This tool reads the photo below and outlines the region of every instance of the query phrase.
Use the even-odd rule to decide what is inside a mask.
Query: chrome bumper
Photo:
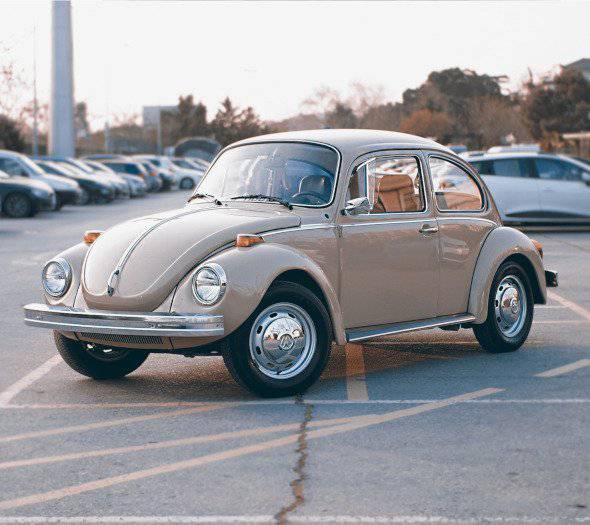
[[[145,313],[129,313],[94,310],[86,310],[32,303],[24,306],[25,324],[65,332],[134,335],[149,335],[167,337],[207,337],[224,335],[224,320],[222,315],[192,314],[183,315],[151,312]]]

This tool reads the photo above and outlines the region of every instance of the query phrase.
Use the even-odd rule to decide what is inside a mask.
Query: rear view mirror
[[[352,216],[362,214],[368,214],[371,209],[370,203],[367,197],[360,197],[347,201],[345,207],[343,211],[345,215]]]

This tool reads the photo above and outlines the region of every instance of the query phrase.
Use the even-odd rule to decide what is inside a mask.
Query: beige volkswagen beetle
[[[239,142],[222,150],[184,208],[127,221],[102,232],[86,232],[85,241],[65,251],[44,266],[42,278],[46,304],[30,304],[25,307],[26,324],[53,330],[58,351],[73,370],[97,379],[123,377],[139,367],[151,352],[193,355],[221,355],[235,380],[258,395],[277,396],[302,392],[318,379],[328,359],[332,342],[340,344],[404,332],[439,327],[449,329],[472,328],[480,344],[490,352],[512,352],[524,344],[532,324],[534,303],[546,303],[546,286],[557,286],[557,274],[544,270],[539,247],[523,233],[502,225],[490,193],[472,168],[450,150],[430,140],[392,132],[360,130],[317,130],[267,135]]]

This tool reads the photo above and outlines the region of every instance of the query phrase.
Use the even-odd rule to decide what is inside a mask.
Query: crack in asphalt
[[[292,469],[296,476],[290,483],[293,496],[292,502],[287,505],[283,506],[275,516],[276,523],[280,525],[286,525],[288,521],[287,515],[293,512],[305,502],[304,489],[304,483],[307,478],[306,469],[307,459],[309,454],[308,449],[307,434],[309,423],[312,421],[314,405],[310,403],[305,402],[302,395],[298,395],[295,401],[296,405],[300,405],[305,407],[304,417],[299,427],[296,452],[297,454],[297,461],[295,467]]]

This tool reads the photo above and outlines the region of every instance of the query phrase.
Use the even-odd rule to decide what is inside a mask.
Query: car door
[[[535,177],[531,160],[527,158],[512,157],[510,158],[502,158],[483,161],[481,167],[474,163],[491,193],[502,218],[506,222],[517,222],[537,218],[541,215],[538,181]]]
[[[435,316],[438,296],[438,226],[431,207],[422,156],[417,152],[381,154],[360,161],[349,178],[347,200],[365,197],[369,200],[369,209],[359,214],[341,216],[339,226],[341,231],[340,248],[341,274],[340,293],[341,305],[346,328],[357,328],[430,318]]]
[[[590,188],[584,179],[584,170],[576,164],[558,158],[538,157],[535,162],[539,183],[541,206],[544,218],[548,220],[568,221],[577,220],[587,220],[590,216]]]
[[[493,219],[495,215],[486,201],[485,193],[473,175],[455,159],[439,153],[428,156],[428,164],[430,172],[439,227],[440,255],[439,259],[440,275],[439,298],[436,316],[444,316],[466,313],[475,265],[486,237],[497,224]]]

